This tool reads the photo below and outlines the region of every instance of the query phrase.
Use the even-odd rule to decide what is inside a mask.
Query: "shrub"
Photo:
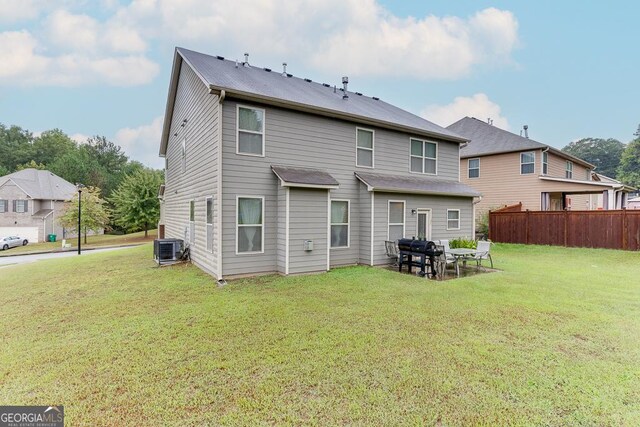
[[[461,237],[450,240],[449,245],[450,243],[450,248],[454,249],[455,248],[459,248],[476,249],[476,243],[477,245],[476,240],[465,237]]]

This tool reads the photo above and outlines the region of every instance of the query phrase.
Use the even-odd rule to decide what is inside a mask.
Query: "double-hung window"
[[[573,162],[569,161],[566,161],[566,167],[565,174],[565,178],[570,179],[572,179],[573,175]]]
[[[350,202],[347,200],[331,200],[331,248],[348,248],[350,244]]]
[[[356,165],[360,167],[365,167],[374,168],[374,131],[360,128],[357,128],[356,133],[357,131]]]
[[[533,174],[535,171],[535,152],[524,152],[520,154],[520,170],[522,175],[527,174]]]
[[[480,161],[479,157],[474,159],[468,159],[468,178],[479,178],[480,172]]]
[[[264,197],[237,196],[237,226],[236,253],[263,253],[264,227]]]
[[[261,109],[244,106],[238,106],[237,111],[237,154],[257,156],[264,156],[264,125],[265,111]]]
[[[8,212],[8,201],[6,200],[0,200],[0,213],[3,213]]]
[[[28,212],[28,200],[15,200],[14,203],[14,212],[19,213],[24,213]]]
[[[388,240],[393,241],[400,239],[404,237],[405,229],[405,201],[388,201]]]
[[[542,173],[543,175],[547,175],[548,173],[548,152],[546,151],[545,150],[542,154]]]
[[[459,230],[460,228],[460,210],[458,209],[448,209],[447,212],[447,230]]]
[[[206,247],[207,251],[212,252],[213,250],[213,197],[207,197],[206,200]]]
[[[426,174],[437,174],[437,143],[428,141],[411,138],[410,141],[410,168],[411,172],[423,173]]]

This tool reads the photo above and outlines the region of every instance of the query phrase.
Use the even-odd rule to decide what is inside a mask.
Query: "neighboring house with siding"
[[[286,274],[325,271],[335,266],[358,264],[377,265],[387,263],[384,241],[416,236],[433,239],[473,235],[473,200],[480,193],[459,182],[459,147],[466,139],[421,118],[375,98],[282,73],[183,49],[176,48],[161,141],[160,154],[166,161],[165,187],[161,191],[161,226],[167,237],[183,238],[189,244],[192,261],[217,278],[275,272]]]
[[[595,166],[583,160],[550,146],[504,130],[478,119],[466,117],[447,127],[447,129],[469,139],[469,143],[461,147],[460,156],[461,181],[484,194],[475,213],[480,215],[490,209],[506,205],[523,204],[523,209],[536,210],[575,210],[618,209],[626,207],[627,195],[631,188],[609,178],[594,173]]]
[[[76,187],[72,184],[47,170],[25,169],[5,176],[0,177],[0,236],[15,235],[26,238],[31,242],[40,242],[45,241],[48,234],[54,234],[63,237],[63,227],[57,222],[62,213],[66,202],[76,194]]]

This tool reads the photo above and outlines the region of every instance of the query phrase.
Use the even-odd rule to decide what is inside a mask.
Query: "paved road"
[[[0,268],[12,265],[17,265],[39,261],[39,260],[52,259],[77,256],[77,252],[73,251],[74,252],[66,252],[24,255],[9,256],[5,257],[0,257]],[[111,248],[88,250],[82,252],[81,256],[90,256],[91,254],[122,249],[127,247],[117,247],[115,248]]]

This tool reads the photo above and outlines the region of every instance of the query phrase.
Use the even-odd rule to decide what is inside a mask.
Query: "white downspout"
[[[218,127],[218,166],[217,189],[217,210],[218,212],[216,224],[218,241],[217,242],[217,264],[218,270],[217,272],[218,280],[223,280],[223,258],[222,254],[223,250],[222,245],[222,220],[223,212],[222,208],[223,192],[222,180],[223,164],[222,160],[223,156],[222,110],[224,100],[226,96],[225,90],[221,90],[219,95],[217,115]]]

